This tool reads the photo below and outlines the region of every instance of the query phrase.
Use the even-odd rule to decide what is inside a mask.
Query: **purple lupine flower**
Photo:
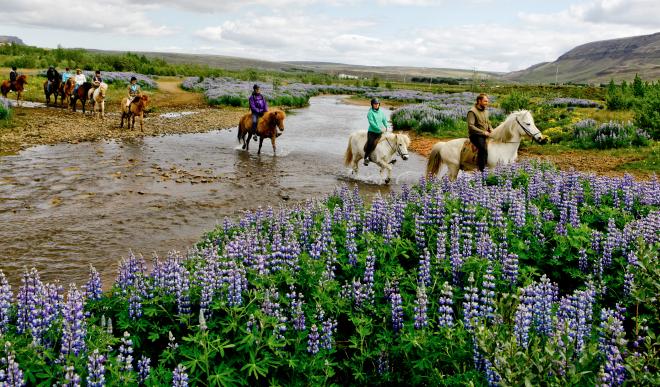
[[[136,286],[132,287],[128,289],[128,293],[130,294],[129,298],[128,315],[133,319],[139,319],[142,315],[142,295],[147,292],[144,290],[142,285],[145,281],[141,278],[136,280]]]
[[[419,282],[417,289],[417,295],[415,303],[414,311],[415,315],[414,318],[415,320],[414,325],[415,329],[421,329],[427,327],[429,323],[428,322],[427,312],[428,308],[428,298],[425,285],[423,282]]]
[[[12,291],[11,286],[8,282],[2,270],[0,270],[0,335],[6,331],[9,321],[9,316],[10,310],[13,300],[13,295]]]
[[[624,294],[627,296],[631,295],[635,288],[635,277],[634,273],[632,269],[632,265],[628,265],[625,270],[624,277]]]
[[[310,253],[311,258],[316,259],[320,259],[321,256],[326,253],[332,239],[332,218],[327,208],[324,215],[324,220],[322,226],[320,234],[314,242],[311,248]]]
[[[402,303],[402,298],[398,290],[399,289],[393,289],[393,292],[390,297],[392,324],[394,332],[397,333],[402,330],[404,326],[403,317],[404,315]]]
[[[99,300],[102,295],[102,282],[99,274],[97,270],[90,264],[89,275],[89,279],[85,287],[85,298],[88,300]]]
[[[474,273],[471,272],[468,278],[468,284],[465,289],[465,295],[464,293],[465,300],[463,304],[464,316],[464,325],[469,332],[474,330],[476,321],[479,317],[479,312],[480,308],[479,303],[478,289],[473,285],[475,284]]]
[[[62,328],[62,344],[60,352],[63,357],[70,355],[77,357],[86,349],[85,340],[87,332],[84,311],[83,294],[72,284],[69,290],[66,303],[64,306]]]
[[[355,240],[357,232],[357,228],[355,224],[352,220],[349,220],[346,226],[346,239],[345,246],[347,253],[348,263],[353,266],[357,265],[357,245]]]
[[[519,266],[518,257],[515,253],[506,253],[505,259],[503,263],[503,278],[510,282],[511,286],[515,286],[517,282],[518,274],[518,270]]]
[[[65,379],[63,384],[63,387],[78,387],[82,384],[80,384],[81,380],[80,376],[76,373],[75,374],[75,370],[74,366],[67,366],[66,368]]]
[[[173,371],[172,386],[173,387],[188,387],[188,379],[189,381],[188,374],[186,373],[186,369],[183,364],[179,364],[175,370]]]
[[[323,349],[332,350],[334,341],[333,337],[333,333],[336,332],[337,322],[336,320],[329,318],[322,322],[322,333],[320,341],[320,347]]]
[[[579,258],[578,265],[579,263],[579,268],[583,273],[587,273],[589,269],[589,264],[586,249],[580,249],[578,253]]]
[[[487,382],[489,387],[495,387],[500,385],[501,381],[501,377],[497,371],[494,368],[492,364],[488,359],[484,358],[483,361],[483,367],[485,371],[486,377]]]
[[[150,368],[151,359],[143,355],[138,362],[138,381],[141,385],[145,383],[146,379],[149,377],[150,373],[151,367]]]
[[[458,214],[454,214],[451,220],[450,233],[450,259],[452,270],[452,275],[453,281],[456,285],[459,281],[460,271],[462,267],[463,261],[463,257],[460,251],[460,219]]]
[[[391,368],[388,355],[387,352],[381,352],[377,358],[376,359],[377,370],[378,374],[382,376],[391,371]]]
[[[177,308],[179,315],[187,315],[191,313],[190,296],[190,280],[188,270],[184,267],[180,267],[176,277],[176,292]]]
[[[417,246],[420,250],[426,248],[425,224],[423,216],[415,213],[414,217],[415,235],[415,239]]]
[[[615,310],[609,309],[603,309],[601,312],[600,337],[599,342],[599,349],[604,358],[604,362],[599,373],[599,380],[603,385],[614,386],[622,385],[625,380],[626,375],[623,356],[622,352],[626,347],[625,333],[623,325],[623,318],[622,314]],[[620,307],[617,303],[616,308]]]
[[[437,233],[436,248],[436,262],[439,263],[443,261],[447,258],[446,249],[446,243],[447,235],[445,231],[440,231]]]
[[[310,354],[317,354],[319,351],[319,339],[320,337],[316,324],[313,324],[310,329],[310,333],[308,335],[308,345],[307,349]]]
[[[88,369],[87,384],[90,387],[105,387],[105,365],[106,357],[99,353],[98,349],[95,349],[90,355],[88,359],[88,363],[87,368]]]
[[[374,295],[374,284],[375,262],[375,256],[372,249],[369,249],[367,253],[366,260],[366,265],[365,272],[363,278],[363,287],[362,291],[364,296],[365,301],[371,304],[373,303]]]
[[[493,275],[492,265],[489,264],[486,272],[483,278],[481,294],[480,305],[480,315],[487,320],[491,321],[494,316],[495,304],[495,279]]]
[[[126,294],[129,288],[135,286],[135,281],[138,276],[144,276],[146,272],[146,262],[142,256],[136,257],[130,250],[127,258],[123,259],[119,262],[118,273],[116,283],[123,294]]]
[[[527,303],[523,302],[523,296],[521,296],[521,301],[518,306],[516,310],[515,317],[514,333],[516,337],[518,344],[523,348],[527,349],[529,342],[529,334],[531,329],[532,321],[533,316],[531,308]]]
[[[123,383],[131,379],[129,375],[133,372],[133,345],[132,341],[128,332],[124,332],[119,349],[119,353],[117,356],[117,362],[119,366],[120,375],[120,379]]]
[[[418,278],[417,280],[418,284],[423,284],[426,286],[431,286],[431,271],[430,252],[425,247],[423,253],[420,259],[418,269]]]
[[[524,226],[526,221],[526,213],[527,211],[525,207],[526,203],[521,195],[516,195],[511,204],[510,212],[510,216],[512,217],[514,228],[514,232],[519,233]]]
[[[329,247],[325,256],[325,268],[322,275],[322,280],[327,281],[334,280],[335,276],[336,265],[338,261],[337,258],[337,252],[334,240],[331,240]]]
[[[227,296],[228,304],[230,306],[240,306],[243,302],[242,294],[247,288],[248,283],[247,281],[245,269],[237,264],[236,262],[230,261],[228,263],[229,267],[227,274],[229,284]]]
[[[453,298],[452,289],[448,282],[445,281],[442,288],[441,293],[439,300],[438,315],[438,325],[441,327],[452,327],[454,322],[454,316],[452,307],[453,303]]]
[[[2,381],[1,385],[9,387],[14,387],[25,386],[24,375],[18,364],[15,359],[15,355],[11,347],[11,343],[7,341],[5,344],[5,356],[1,359],[0,359],[3,365],[6,366],[6,370],[4,373],[4,378],[1,378],[3,373],[4,372],[0,371],[0,381]]]

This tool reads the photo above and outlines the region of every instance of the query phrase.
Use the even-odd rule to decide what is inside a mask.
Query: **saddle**
[[[477,156],[478,150],[476,146],[468,139],[464,143],[460,153],[460,160],[461,168],[467,170],[477,169]]]

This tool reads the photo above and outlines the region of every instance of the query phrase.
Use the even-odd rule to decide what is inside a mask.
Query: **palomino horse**
[[[374,161],[380,168],[380,175],[383,176],[383,172],[387,169],[387,177],[384,179],[386,184],[390,182],[393,162],[392,158],[397,152],[403,160],[407,160],[409,156],[407,147],[410,145],[410,139],[406,134],[389,132],[383,134],[375,148],[370,155],[370,159]],[[350,135],[347,149],[345,153],[344,161],[345,167],[352,167],[352,174],[356,175],[358,170],[359,161],[364,158],[364,149],[368,136],[366,131],[355,132]]]
[[[140,117],[139,124],[140,122],[140,130],[143,131],[143,125],[144,111],[146,110],[149,99],[147,95],[143,95],[141,96],[136,96],[131,102],[129,106],[127,106],[128,98],[124,98],[121,103],[122,103],[121,107],[122,111],[121,118],[120,128],[123,128],[124,120],[125,118],[127,121],[128,129],[131,129],[131,118],[132,120],[132,128],[135,129],[135,118],[136,116]]]
[[[108,86],[105,82],[101,82],[98,87],[89,90],[88,98],[91,101],[93,114],[99,113],[98,114],[102,118],[104,118],[105,97],[108,87]]]
[[[259,155],[265,138],[270,138],[272,145],[274,155],[276,151],[275,139],[283,133],[284,129],[284,121],[286,117],[284,111],[275,109],[265,113],[259,120],[257,124],[256,134],[260,137],[258,153]],[[249,152],[250,133],[252,126],[252,114],[245,114],[239,122],[238,131],[238,140],[243,142],[243,149],[248,150]],[[248,136],[247,141],[245,138],[246,134]]]
[[[26,84],[27,84],[27,75],[20,75],[13,84],[8,80],[3,81],[0,87],[0,91],[3,97],[7,98],[7,94],[11,91],[15,91],[17,94],[16,100],[19,105],[19,101]]]
[[[62,106],[65,106],[65,100],[66,102],[66,106],[70,105],[71,103],[75,87],[75,81],[73,78],[69,78],[65,83],[61,83],[59,93],[60,93]]]
[[[48,106],[50,103],[50,96],[54,94],[54,104],[57,105],[57,101],[58,95],[64,97],[60,94],[61,84],[61,80],[59,77],[55,77],[55,79],[49,86],[49,81],[47,80],[44,82],[43,87],[46,103]]]
[[[82,105],[83,115],[86,111],[86,104],[88,97],[89,92],[93,85],[89,82],[85,82],[79,86],[74,92],[72,96],[73,97],[71,102],[72,110],[76,113],[76,104],[79,99]]]
[[[492,168],[500,164],[508,164],[516,161],[518,149],[523,135],[526,135],[543,145],[547,142],[547,138],[543,136],[535,124],[531,113],[526,110],[520,110],[512,113],[496,128],[492,132],[487,142],[488,152],[487,166]],[[428,160],[426,174],[436,175],[443,164],[447,166],[450,180],[455,180],[460,169],[467,170],[472,170],[476,168],[475,154],[471,148],[471,143],[465,137],[444,142],[439,142],[434,145]]]

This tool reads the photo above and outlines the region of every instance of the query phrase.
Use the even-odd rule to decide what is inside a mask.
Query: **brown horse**
[[[86,111],[86,104],[88,97],[89,91],[92,87],[92,84],[89,82],[85,82],[79,86],[72,96],[73,97],[71,103],[72,108],[75,113],[76,111],[76,103],[79,99],[82,105],[83,111],[83,115]]]
[[[3,97],[7,98],[7,95],[10,91],[14,91],[18,94],[16,100],[18,105],[22,93],[27,82],[27,75],[20,75],[13,84],[8,80],[3,81],[0,87],[0,91]]]
[[[69,78],[65,83],[61,83],[59,93],[60,93],[62,106],[64,106],[66,99],[66,105],[70,105],[74,91],[75,87],[75,81],[73,78]]]
[[[55,77],[55,79],[49,87],[49,81],[47,80],[44,82],[43,87],[45,96],[46,104],[49,105],[50,103],[50,96],[54,94],[54,104],[57,105],[57,101],[58,95],[64,97],[60,94],[61,84],[61,80],[59,77]]]
[[[256,134],[260,137],[258,153],[259,155],[261,151],[263,140],[270,137],[274,155],[276,151],[275,139],[281,135],[284,130],[284,121],[286,116],[284,111],[275,109],[267,112],[260,118],[257,124]],[[243,149],[250,151],[249,150],[250,135],[249,133],[252,128],[252,113],[244,115],[239,122],[238,131],[238,138],[239,142],[243,142]],[[247,141],[245,138],[246,134],[248,136]]]
[[[121,106],[122,110],[120,128],[123,128],[124,120],[126,117],[128,125],[128,129],[131,129],[131,117],[133,130],[135,127],[135,117],[138,116],[140,117],[140,130],[143,131],[143,125],[144,111],[146,110],[149,99],[147,95],[140,96],[136,96],[127,108],[127,104],[128,98],[123,98]]]

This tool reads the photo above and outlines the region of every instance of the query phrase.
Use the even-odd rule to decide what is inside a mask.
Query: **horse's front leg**
[[[275,142],[276,140],[276,136],[274,133],[271,138],[271,141],[274,155],[276,155],[276,146]]]
[[[381,169],[380,170],[380,174],[381,178],[383,176],[383,172],[387,171],[387,176],[384,181],[388,185],[391,179],[391,174],[392,168],[391,166],[388,162],[380,160],[376,162],[378,166],[379,165]]]
[[[140,116],[140,129],[142,133],[143,131],[143,124],[144,116],[144,112],[142,112]]]
[[[260,136],[259,139],[259,143],[258,154],[260,154],[264,138]]]

